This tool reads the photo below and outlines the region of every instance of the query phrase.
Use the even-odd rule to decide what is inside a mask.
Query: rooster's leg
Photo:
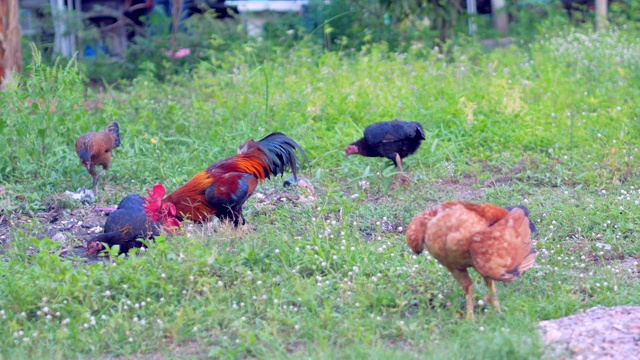
[[[460,270],[452,268],[447,267],[454,277],[458,282],[462,288],[465,294],[466,300],[466,317],[469,319],[475,319],[473,311],[474,310],[473,299],[473,284],[471,279],[466,269]]]
[[[497,294],[495,283],[492,279],[488,277],[484,277],[485,282],[490,292],[486,299],[498,312],[499,313],[501,313],[501,309]]]

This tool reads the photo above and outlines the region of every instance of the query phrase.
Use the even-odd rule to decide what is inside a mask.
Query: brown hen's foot
[[[487,294],[485,298],[485,302],[489,303],[498,313],[501,313],[501,309],[497,294],[495,283],[491,278],[485,277],[484,279],[488,289],[490,292],[490,294]]]

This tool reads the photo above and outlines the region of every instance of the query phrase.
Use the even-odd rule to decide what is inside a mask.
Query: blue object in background
[[[103,54],[106,54],[106,48],[101,44],[97,44],[97,50],[92,46],[88,44],[86,44],[83,51],[83,57],[87,59],[95,59],[98,54],[97,52],[99,52]]]

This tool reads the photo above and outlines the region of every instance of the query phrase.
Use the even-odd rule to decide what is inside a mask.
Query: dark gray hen
[[[392,121],[375,123],[366,127],[364,131],[364,137],[352,143],[345,148],[345,156],[357,154],[367,157],[382,157],[387,158],[392,161],[400,173],[403,173],[402,163],[402,159],[416,152],[425,138],[425,134],[422,125],[418,122],[407,122],[397,119]]]
[[[130,194],[121,201],[116,210],[109,214],[104,227],[104,232],[92,238],[87,245],[86,250],[87,257],[105,249],[104,244],[111,246],[120,245],[119,253],[126,253],[133,248],[140,248],[144,244],[138,239],[149,239],[159,235],[159,231],[162,225],[158,222],[151,222],[147,217],[142,205],[146,203],[142,197],[136,194]]]

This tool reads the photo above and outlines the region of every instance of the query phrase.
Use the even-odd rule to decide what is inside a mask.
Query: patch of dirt
[[[540,163],[532,161],[529,157],[525,155],[510,169],[506,172],[505,169],[497,167],[484,164],[484,167],[491,169],[491,172],[496,174],[496,176],[484,182],[484,187],[493,187],[501,185],[512,185],[514,179],[520,174],[528,169],[537,167]]]
[[[306,177],[300,176],[297,182],[293,182],[293,178],[287,179],[284,184],[284,186],[292,186],[298,189],[295,191],[284,191],[273,189],[254,193],[252,197],[255,201],[253,206],[258,210],[264,208],[268,210],[275,208],[277,203],[286,202],[305,205],[312,204],[318,200],[315,187]]]
[[[32,217],[17,215],[6,217],[0,214],[0,243],[13,241],[13,232],[17,230],[24,230],[28,234],[41,240],[47,236],[54,241],[62,243],[67,253],[73,254],[77,256],[85,256],[84,246],[89,239],[102,231],[108,212],[95,210],[93,205],[84,206],[69,210],[63,210],[57,201],[52,201],[45,212],[39,213]]]
[[[41,240],[47,237],[62,244],[61,256],[87,257],[84,247],[93,236],[103,232],[103,228],[108,215],[118,205],[101,202],[86,204],[72,200],[66,194],[53,194],[46,201],[47,209],[34,215],[15,213],[6,216],[0,212],[0,253],[2,253],[1,245],[13,241],[13,237],[16,231],[21,230],[28,235]],[[289,179],[289,185],[295,188],[295,191],[270,189],[260,193],[256,192],[253,197],[253,204],[257,210],[264,208],[269,209],[275,207],[279,203],[288,202],[297,205],[313,204],[317,199],[316,190],[307,178],[301,176],[298,182],[294,183]],[[106,184],[99,194],[102,199],[109,199],[116,200],[123,197],[121,189],[116,189]],[[186,228],[187,233],[200,232],[213,233],[214,221],[203,225],[189,224]],[[240,229],[226,230],[236,233],[240,231],[256,231],[246,225]],[[94,255],[86,260],[90,263],[101,261],[101,257]],[[214,227],[225,229],[219,222]]]
[[[589,309],[584,312],[559,319],[539,322],[539,326],[544,340],[548,346],[543,355],[543,359],[555,359],[568,358],[576,360],[607,359],[617,360],[630,359],[637,359],[640,352],[640,306],[619,306],[611,308],[597,307]]]
[[[63,193],[51,194],[45,202],[46,210],[33,214],[13,212],[0,213],[0,245],[13,241],[16,231],[22,231],[28,236],[32,236],[40,240],[48,237],[57,242],[61,243],[64,249],[60,255],[76,256],[85,257],[84,245],[91,237],[103,232],[103,226],[110,211],[115,208],[116,204],[108,204],[101,201],[90,204],[85,204],[71,199]],[[100,192],[100,198],[105,199],[113,199],[117,198],[116,194],[122,193],[121,189],[106,184]]]
[[[474,176],[467,174],[458,179],[449,178],[438,182],[435,185],[438,190],[443,193],[453,193],[456,200],[467,201],[472,201],[484,196],[485,192],[485,188],[476,188],[478,184],[478,179]]]

